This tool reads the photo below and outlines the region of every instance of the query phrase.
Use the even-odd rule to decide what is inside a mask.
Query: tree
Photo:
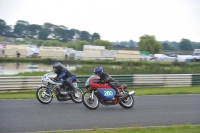
[[[5,24],[7,23],[4,20],[0,19],[0,35],[7,36],[5,37],[27,38],[27,37],[35,39],[48,40],[57,40],[63,42],[74,41],[79,40],[83,40],[91,43],[91,41],[96,39],[100,39],[100,35],[97,33],[92,34],[94,35],[90,35],[90,33],[86,31],[80,31],[77,29],[72,29],[68,30],[68,28],[63,25],[55,25],[51,23],[47,22],[40,26],[41,25],[34,24],[30,24],[26,21],[22,20],[18,20],[14,26],[14,29],[12,29],[11,26]],[[81,46],[77,48],[80,49],[83,47]]]
[[[41,46],[42,45],[44,41],[42,40],[37,40],[37,43],[36,41],[37,46]]]
[[[57,40],[47,40],[43,42],[44,46],[62,46],[62,43]]]
[[[93,44],[99,46],[105,46],[105,48],[111,50],[113,46],[112,43],[111,43],[107,41],[97,39],[97,40],[94,41]]]
[[[77,44],[74,42],[70,42],[72,41],[68,42],[67,42],[66,46],[69,48],[77,49]]]
[[[59,40],[63,42],[67,42],[72,40],[75,38],[73,38],[75,34],[74,30],[67,30],[66,28],[62,27],[63,28],[58,27],[53,29],[55,30],[51,33],[53,33],[55,38],[58,40]]]
[[[120,45],[127,46],[128,46],[128,42],[124,41],[122,41],[121,40]]]
[[[46,22],[45,24],[44,22],[44,27],[45,29],[49,29],[49,30],[53,31],[56,26],[53,24]]]
[[[47,40],[48,35],[51,33],[50,30],[46,29],[42,29],[39,33],[39,37],[38,38],[42,40]]]
[[[66,34],[66,30],[62,28],[55,28],[54,31],[55,38],[59,40],[65,42],[63,41],[67,41],[65,40],[66,36],[65,38]]]
[[[90,36],[89,32],[85,31],[81,31],[80,36],[80,38],[78,39],[83,40],[90,42],[91,38],[91,34]]]
[[[70,48],[74,48],[76,50],[83,50],[83,46],[86,45],[90,45],[90,43],[86,41],[80,40],[76,40],[78,41],[71,41],[67,42],[66,46]]]
[[[7,37],[15,37],[15,35],[13,33],[13,28],[12,30],[11,26],[6,25],[4,29],[4,34],[3,35]]]
[[[179,43],[174,41],[170,43],[172,44],[171,45],[174,50],[179,50]]]
[[[27,21],[20,20],[19,19],[14,27],[14,33],[15,33],[17,37],[25,38],[27,34],[27,28],[29,24]]]
[[[60,25],[57,27],[65,30],[69,29],[68,28],[62,25]]]
[[[135,45],[134,41],[132,40],[129,41],[129,46],[132,47],[136,46]]]
[[[173,50],[175,49],[168,44],[169,43],[164,42],[162,45],[162,49],[165,50]]]
[[[6,22],[4,20],[0,19],[0,35],[3,35],[4,32],[6,27]]]
[[[30,24],[26,21],[22,20],[18,20],[16,24],[19,25],[23,25],[28,26]]]
[[[100,35],[97,33],[93,33],[92,38],[92,42],[97,39],[100,39]]]
[[[193,49],[193,47],[191,41],[188,39],[182,39],[180,43],[179,44],[179,49],[183,51],[192,51]]]
[[[146,35],[143,36],[142,37],[141,35],[140,40],[138,44],[138,49],[141,51],[149,51],[151,54],[160,53],[160,52],[162,48],[161,44],[157,41],[156,40],[154,36]]]
[[[39,34],[39,32],[43,29],[40,25],[32,24],[33,25],[28,25],[27,27],[27,31],[28,37],[32,38],[36,38],[37,39],[38,38]],[[35,37],[36,35],[37,37]]]
[[[200,49],[200,42],[192,42],[194,50],[195,49]]]
[[[91,45],[89,42],[80,40],[78,40],[74,42],[77,44],[77,49],[75,50],[83,50],[83,46],[86,45]]]
[[[72,30],[66,30],[67,41],[69,41],[73,40],[75,35],[75,31],[71,29]]]
[[[81,31],[80,31],[76,29],[71,29],[71,32],[72,30],[74,34],[73,39],[76,40],[80,40],[80,37]]]

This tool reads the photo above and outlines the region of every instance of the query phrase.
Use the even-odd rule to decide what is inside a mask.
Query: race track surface
[[[85,107],[82,103],[80,105],[72,102],[73,101],[59,102],[55,99],[48,105],[44,105],[38,102],[37,99],[15,100],[0,100],[0,133],[32,132],[43,131],[62,130],[85,129],[93,129],[94,127],[103,128],[127,127],[138,126],[165,126],[179,124],[200,124],[200,95],[171,95],[167,96],[145,96],[135,97],[135,106],[131,109],[125,109],[119,105],[109,106],[100,105],[97,110],[90,110]]]

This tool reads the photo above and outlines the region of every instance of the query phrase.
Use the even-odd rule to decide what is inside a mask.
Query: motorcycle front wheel
[[[92,93],[88,92],[86,92],[82,95],[82,99],[84,106],[88,108],[89,109],[94,110],[98,108],[99,106],[99,102],[98,98],[94,95],[93,96],[93,100],[92,97]]]
[[[36,96],[38,101],[43,104],[48,104],[52,101],[53,97],[52,93],[50,96],[49,96],[47,92],[47,90],[48,88],[44,86],[42,86],[38,88],[36,92]]]

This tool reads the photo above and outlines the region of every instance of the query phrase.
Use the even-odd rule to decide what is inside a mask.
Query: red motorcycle
[[[97,83],[97,82],[99,79],[99,77],[95,75],[94,75],[90,77],[89,77],[86,82],[85,85],[87,91],[82,95],[82,100],[84,105],[89,109],[94,110],[98,108],[99,106],[99,102],[104,105],[115,105],[119,103],[123,108],[128,109],[132,108],[134,105],[134,99],[133,94],[135,94],[135,92],[133,91],[129,92],[126,90],[127,86],[126,84],[121,85],[121,87],[117,88],[118,92],[123,96],[119,97],[115,97],[116,93],[114,89],[110,87],[107,83]]]

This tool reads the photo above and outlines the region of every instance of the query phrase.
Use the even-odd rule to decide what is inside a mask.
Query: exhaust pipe
[[[69,94],[68,93],[67,91],[60,91],[60,94],[65,95],[65,96]]]
[[[135,94],[135,91],[132,91],[127,94],[129,95],[131,95]]]
[[[120,98],[121,101],[125,100],[128,96],[135,94],[135,91],[132,91],[130,92],[126,95],[124,97]]]

